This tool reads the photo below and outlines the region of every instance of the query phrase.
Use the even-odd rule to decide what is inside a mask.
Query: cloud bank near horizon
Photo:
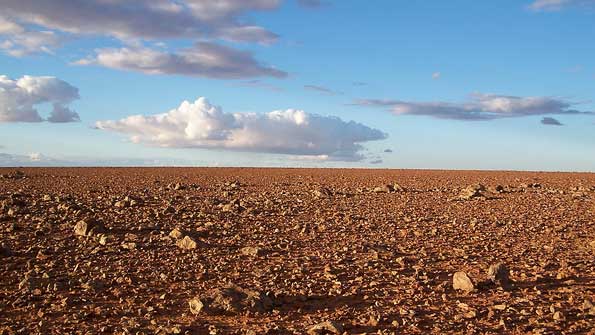
[[[411,102],[398,100],[366,99],[355,100],[354,105],[386,108],[395,115],[405,115],[428,116],[433,118],[466,121],[486,121],[505,118],[548,115],[552,114],[563,115],[595,115],[594,112],[577,110],[572,107],[577,104],[562,99],[550,97],[524,97],[492,94],[474,93],[467,102],[456,103],[440,101],[422,102]]]
[[[152,115],[135,115],[119,120],[97,121],[96,128],[128,135],[133,142],[162,147],[175,148],[200,148],[291,155],[333,161],[360,161],[365,159],[363,143],[386,139],[388,135],[381,131],[353,121],[346,122],[336,117],[311,114],[295,109],[279,110],[261,114],[255,113],[225,113],[220,107],[211,105],[206,98],[202,97],[193,102],[183,101],[179,107],[162,114]]]

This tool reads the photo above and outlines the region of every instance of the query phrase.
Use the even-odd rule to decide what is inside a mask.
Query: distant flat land
[[[319,334],[330,333],[365,334],[527,333],[532,334],[595,333],[595,174],[568,173],[328,169],[181,168],[0,168],[0,334],[73,334],[77,333],[168,334]],[[469,292],[453,288],[453,273],[461,271],[471,280]],[[491,280],[487,269],[498,262],[502,267],[495,280]]]

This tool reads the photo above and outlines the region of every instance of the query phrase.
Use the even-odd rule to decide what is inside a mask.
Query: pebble
[[[475,289],[475,285],[471,279],[465,272],[459,271],[460,272],[456,272],[453,276],[453,288],[456,290],[461,290],[467,292],[467,293],[472,291]]]
[[[190,250],[198,248],[197,247],[197,243],[195,240],[188,236],[185,236],[185,237],[177,241],[176,244],[179,248],[186,250]]]

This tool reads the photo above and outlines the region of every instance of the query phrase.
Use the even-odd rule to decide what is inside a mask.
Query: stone
[[[169,237],[176,239],[180,239],[183,238],[184,234],[184,232],[177,228],[175,228],[169,233]]]
[[[199,299],[198,298],[194,298],[189,301],[189,307],[192,314],[196,315],[200,313],[204,307],[204,303]]]
[[[313,190],[312,193],[316,198],[330,198],[332,195],[332,191],[329,189],[325,187],[320,187],[320,188]]]
[[[263,252],[262,249],[261,249],[257,247],[245,247],[240,250],[241,254],[254,257],[261,256]]]
[[[384,186],[377,187],[373,189],[373,192],[378,193],[390,193],[394,191],[394,189],[393,185],[392,185],[386,184],[388,185],[382,185]]]
[[[184,185],[180,183],[177,183],[173,184],[173,183],[168,185],[168,188],[172,190],[181,190],[185,189],[185,187]]]
[[[123,242],[121,245],[122,248],[128,250],[133,250],[137,248],[137,244],[134,242]]]
[[[461,290],[468,293],[469,292],[473,291],[475,289],[475,285],[471,279],[465,272],[459,271],[460,272],[456,272],[453,276],[453,288],[456,290]]]
[[[262,313],[272,310],[273,306],[272,300],[266,295],[260,292],[242,288],[236,285],[231,284],[223,288],[211,290],[204,296],[201,299],[210,311],[219,311],[231,313],[239,313],[249,311]]]
[[[307,334],[311,335],[334,334],[342,334],[343,330],[342,326],[337,323],[333,321],[326,321],[319,323],[310,327],[307,332]]]
[[[12,255],[12,251],[6,246],[2,244],[1,246],[0,244],[0,256],[8,257]]]
[[[48,278],[42,278],[30,277],[27,275],[19,284],[18,288],[20,289],[18,290],[23,290],[32,291],[38,289],[42,289],[46,288],[49,284],[50,283]]]
[[[91,220],[81,220],[75,225],[74,230],[75,235],[82,236],[91,236],[94,234],[101,233],[105,232],[105,228],[101,223]]]
[[[125,200],[123,200],[115,202],[114,206],[118,208],[123,208],[128,207],[130,206],[130,202]]]
[[[404,187],[397,183],[396,183],[394,184],[393,185],[393,191],[396,192],[403,192],[407,190]]]
[[[197,247],[197,243],[195,240],[188,236],[185,236],[185,237],[177,241],[176,244],[179,248],[186,250],[190,250],[198,248]]]
[[[472,184],[474,185],[470,185],[461,191],[460,196],[459,196],[461,199],[468,200],[475,198],[481,197],[485,197],[485,193],[486,189],[484,185],[480,184]]]
[[[497,185],[493,187],[489,190],[492,191],[494,193],[504,193],[505,191],[505,187],[501,185]]]
[[[108,242],[108,236],[104,234],[100,234],[99,237],[98,241],[100,245],[101,245],[105,246]]]
[[[510,284],[509,271],[505,264],[501,263],[497,263],[491,265],[488,270],[488,277],[490,281],[504,288],[508,288]]]

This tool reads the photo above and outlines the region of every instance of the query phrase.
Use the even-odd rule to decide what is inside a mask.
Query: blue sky
[[[46,9],[31,0],[7,0],[0,16],[0,76],[0,134],[0,165],[202,165],[362,167],[595,171],[595,22],[595,0],[489,1],[304,1],[292,0],[156,1],[118,2],[54,0]]]

